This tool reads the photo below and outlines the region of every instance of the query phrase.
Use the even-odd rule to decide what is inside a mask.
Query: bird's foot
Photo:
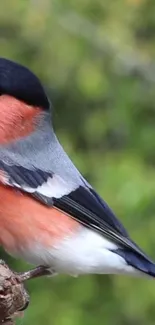
[[[19,282],[23,282],[31,279],[43,276],[51,275],[52,273],[52,272],[48,270],[50,269],[44,266],[39,266],[35,268],[28,271],[22,272],[20,272],[16,273],[17,277]]]

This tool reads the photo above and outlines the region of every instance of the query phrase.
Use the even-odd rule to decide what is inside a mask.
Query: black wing
[[[15,188],[21,190],[30,194],[35,198],[41,201],[41,202],[50,206],[54,203],[52,197],[44,195],[40,189],[42,185],[47,183],[48,179],[53,177],[53,174],[51,173],[46,172],[39,169],[28,169],[24,167],[11,164],[12,165],[9,165],[0,160],[0,182]]]
[[[98,195],[93,189],[85,186],[81,186],[74,190],[69,190],[69,185],[66,183],[58,176],[53,173],[49,173],[35,168],[32,170],[21,166],[9,165],[0,160],[0,181],[5,184],[20,190],[26,192],[42,203],[50,207],[53,206],[65,212],[78,221],[87,227],[92,229],[107,237],[107,238],[136,252],[142,256],[147,257],[129,237],[127,232],[125,229],[108,206]],[[57,177],[57,186],[62,194],[58,199],[56,197],[54,177]],[[47,184],[48,186],[48,196],[46,189],[44,192],[43,190]],[[48,183],[49,177],[51,181],[49,187]],[[53,178],[53,184],[51,183]],[[66,191],[68,195],[65,195]]]
[[[92,229],[98,232],[106,237],[122,246],[122,245],[145,257],[146,259],[146,254],[131,240],[127,232],[123,226],[116,217],[112,211],[106,203],[100,197],[92,188],[79,187],[78,189],[70,193],[70,194],[59,199],[53,199],[54,205],[58,208],[64,211],[69,214],[81,223],[87,227]]]

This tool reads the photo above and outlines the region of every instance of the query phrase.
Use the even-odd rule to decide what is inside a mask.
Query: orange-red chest
[[[27,246],[29,247],[38,242],[42,245],[46,246],[47,248],[60,241],[67,236],[68,236],[77,231],[79,227],[79,223],[74,220],[69,216],[63,212],[52,207],[50,208],[45,206],[37,201],[26,194],[12,188],[7,187],[3,185],[0,185],[0,243],[8,252],[12,253],[17,252],[22,246],[25,250]]]

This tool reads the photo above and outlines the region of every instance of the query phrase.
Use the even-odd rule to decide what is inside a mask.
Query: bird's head
[[[50,110],[50,104],[46,94],[42,85],[39,80],[30,70],[23,66],[19,64],[3,58],[0,58],[0,144],[5,144],[13,140],[20,138],[29,134],[35,127],[37,118],[44,112]]]

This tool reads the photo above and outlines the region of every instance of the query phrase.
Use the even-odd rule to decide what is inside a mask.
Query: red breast
[[[6,186],[0,185],[0,196],[1,200],[0,209],[0,242],[2,245],[8,252],[13,253],[13,251],[18,251],[18,247],[23,246],[21,247],[33,246],[33,244],[38,242],[48,248],[50,246],[51,248],[53,244],[57,243],[67,236],[69,236],[77,231],[80,226],[79,223],[63,212],[55,208],[50,208],[43,205],[26,194],[24,194]]]

